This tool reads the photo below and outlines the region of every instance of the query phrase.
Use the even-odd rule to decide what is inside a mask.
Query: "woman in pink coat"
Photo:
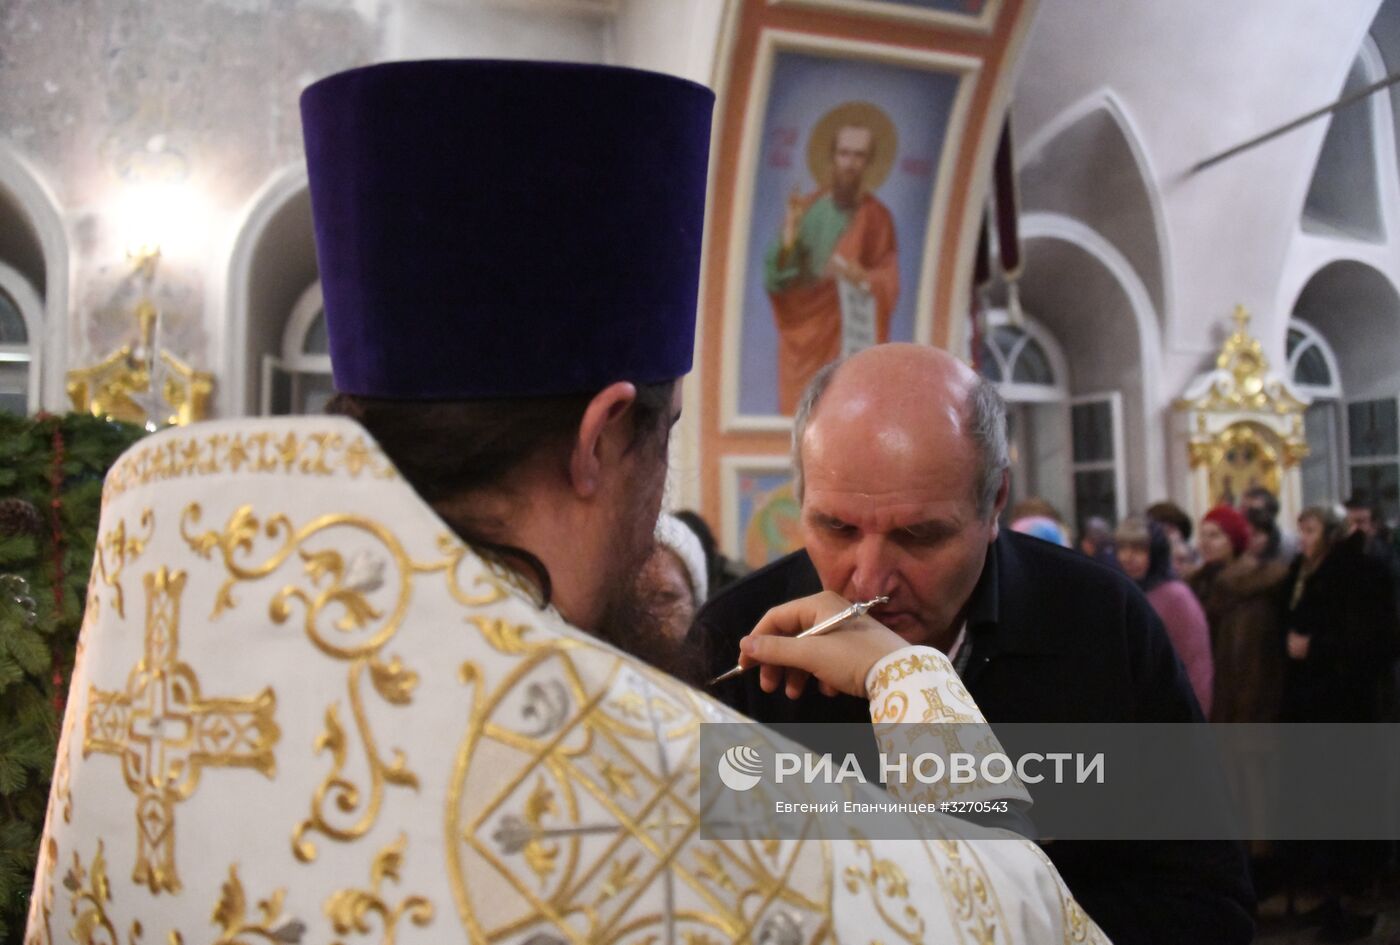
[[[1188,677],[1204,715],[1209,718],[1211,713],[1214,675],[1209,628],[1204,611],[1191,589],[1172,574],[1170,545],[1166,534],[1158,524],[1139,517],[1131,517],[1120,523],[1115,536],[1118,561],[1126,575],[1138,584],[1161,619]]]

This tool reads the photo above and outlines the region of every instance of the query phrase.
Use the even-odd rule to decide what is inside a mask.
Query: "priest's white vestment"
[[[623,943],[629,945],[840,942],[1059,943],[1103,940],[1037,847],[1026,840],[962,840],[949,820],[947,837],[930,841],[708,840],[698,831],[699,724],[742,720],[725,707],[583,633],[532,601],[530,587],[466,548],[396,472],[362,428],[345,419],[304,417],[214,422],[160,433],[137,444],[115,464],[106,481],[98,545],[31,905],[26,942],[197,943]],[[873,705],[891,721],[935,698],[980,719],[942,655],[915,647],[878,663]]]

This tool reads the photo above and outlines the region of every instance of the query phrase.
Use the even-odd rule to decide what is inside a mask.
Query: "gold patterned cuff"
[[[873,704],[894,683],[921,672],[940,672],[956,675],[947,657],[937,650],[926,646],[908,646],[894,652],[876,662],[867,674],[866,685],[868,697]]]

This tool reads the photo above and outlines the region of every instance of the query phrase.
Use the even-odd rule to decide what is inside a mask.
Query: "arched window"
[[[266,414],[320,414],[334,393],[328,339],[321,286],[318,280],[307,288],[298,300],[286,322],[279,355],[265,355],[263,361],[261,413]]]
[[[18,305],[11,296],[0,289],[0,409],[22,415],[27,414],[29,405],[30,369],[29,331]]]
[[[1300,465],[1304,506],[1337,501],[1339,494],[1340,470],[1338,460],[1341,455],[1339,405],[1342,400],[1342,389],[1335,355],[1324,337],[1306,322],[1294,318],[1289,323],[1286,340],[1287,374],[1294,389],[1311,401],[1304,417],[1304,431],[1310,452]]]
[[[43,302],[24,276],[4,262],[0,262],[0,409],[23,415],[38,407],[40,387],[40,345]]]
[[[1004,310],[995,309],[988,313],[987,330],[982,340],[980,357],[982,373],[997,384],[1002,396],[1009,402],[1034,402],[1063,401],[1068,393],[1064,381],[1062,359],[1058,357],[1058,346],[1044,330],[1029,320],[1025,320],[1023,325],[1013,325]]]
[[[1123,514],[1126,497],[1121,398],[1117,392],[1072,396],[1066,360],[1055,337],[1034,319],[1026,317],[1016,324],[1002,308],[987,312],[985,335],[981,338],[979,364],[982,374],[995,383],[1006,402],[1012,461],[1010,505],[1031,496],[1047,499],[1075,524],[1097,515],[1114,522]]]

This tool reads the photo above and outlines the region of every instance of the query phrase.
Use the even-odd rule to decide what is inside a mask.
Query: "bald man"
[[[933,646],[949,656],[989,722],[1189,722],[1202,718],[1190,684],[1152,607],[1128,579],[1069,550],[998,527],[1007,496],[1009,463],[1004,406],[994,387],[947,353],[925,346],[887,343],[826,366],[810,383],[795,414],[793,457],[805,548],[753,573],[716,596],[698,615],[690,640],[705,652],[708,672],[716,675],[734,664],[740,641],[771,606],[825,589],[854,601],[890,596],[874,616],[910,643]],[[1059,841],[1046,848],[1080,902],[1118,945],[1153,942],[1244,943],[1253,939],[1253,897],[1242,852],[1234,843],[1096,843]],[[752,673],[716,687],[719,698],[753,718],[769,722],[866,721],[867,703],[794,677],[766,692],[776,678]]]

